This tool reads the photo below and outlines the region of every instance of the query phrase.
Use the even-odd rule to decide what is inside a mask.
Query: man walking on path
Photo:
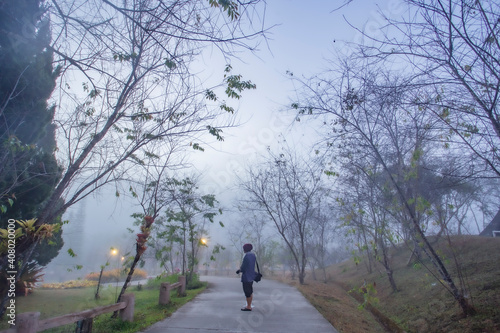
[[[254,247],[250,244],[244,244],[243,249],[245,254],[240,268],[236,273],[242,273],[241,280],[243,286],[243,290],[245,295],[247,304],[246,307],[242,308],[241,311],[252,311],[253,289],[253,282],[256,275],[255,268],[256,258],[255,254],[251,251]]]

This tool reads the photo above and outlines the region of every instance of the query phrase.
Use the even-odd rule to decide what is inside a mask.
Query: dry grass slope
[[[329,267],[327,274],[328,278],[326,283],[309,279],[306,285],[300,287],[296,281],[288,281],[298,287],[302,292],[341,333],[376,332],[453,332],[460,333],[483,332],[487,333],[500,332],[500,239],[475,236],[454,236],[451,240],[451,247],[445,239],[440,239],[435,245],[457,284],[459,280],[454,258],[460,263],[469,299],[477,311],[476,315],[464,318],[452,296],[425,266],[433,266],[426,259],[421,263],[414,262],[408,265],[411,250],[404,246],[392,250],[392,258],[395,280],[400,291],[393,293],[383,267],[379,264],[369,273],[366,264],[366,257],[358,266],[351,260]],[[364,299],[359,289],[365,281],[371,284],[375,283],[376,294],[369,293],[372,297],[370,304],[361,309],[357,308]]]

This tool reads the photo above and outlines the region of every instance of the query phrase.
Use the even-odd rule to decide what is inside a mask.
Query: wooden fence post
[[[21,313],[17,315],[16,321],[16,325],[17,333],[36,333],[38,329],[38,323],[40,315],[40,312],[28,312],[26,313]]]
[[[92,333],[93,322],[93,318],[86,318],[77,322],[76,325],[75,333]]]
[[[170,284],[165,282],[166,283],[161,283],[160,289],[159,302],[160,305],[165,305],[169,303],[170,301]]]
[[[133,322],[134,317],[135,299],[135,295],[132,293],[126,293],[128,294],[123,294],[122,297],[121,301],[126,303],[127,304],[125,308],[121,310],[120,311],[120,318],[124,321]]]
[[[181,285],[178,289],[178,295],[181,296],[186,296],[186,276],[179,276],[177,281],[181,283]]]

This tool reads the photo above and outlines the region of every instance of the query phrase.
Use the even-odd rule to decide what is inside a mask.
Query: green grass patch
[[[159,295],[159,287],[162,282],[176,283],[177,278],[168,277],[160,279],[154,279],[140,289],[135,284],[126,290],[135,294],[135,301],[134,322],[130,323],[111,318],[112,312],[94,318],[93,332],[136,332],[142,330],[151,325],[166,318],[205,289],[207,284],[203,282],[200,288],[187,290],[187,297],[178,297],[176,292],[171,292],[171,303],[163,306],[158,305]],[[41,319],[54,317],[114,303],[117,295],[120,291],[121,283],[118,287],[110,286],[101,290],[99,300],[94,300],[95,287],[75,289],[38,289],[32,294],[26,297],[16,297],[16,313],[31,312],[41,312]],[[76,323],[45,331],[50,333],[61,332],[75,332]],[[7,319],[3,318],[0,324],[0,330],[8,328]]]

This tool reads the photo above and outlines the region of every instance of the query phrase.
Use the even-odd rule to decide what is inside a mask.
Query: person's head
[[[248,244],[244,244],[243,247],[244,252],[246,253],[252,250],[253,248],[252,244],[246,243]]]

